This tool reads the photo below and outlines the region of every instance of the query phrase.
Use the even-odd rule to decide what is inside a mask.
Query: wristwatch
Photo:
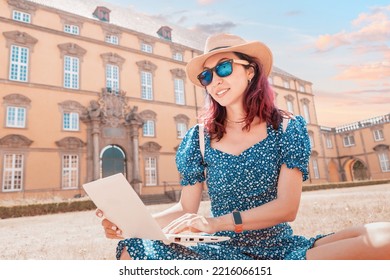
[[[235,233],[239,233],[243,232],[243,227],[241,215],[239,211],[235,210],[232,212],[235,228]]]

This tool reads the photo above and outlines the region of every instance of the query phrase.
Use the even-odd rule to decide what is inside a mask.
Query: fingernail
[[[99,212],[97,213],[98,217],[102,217],[103,216],[101,212]]]
[[[117,235],[121,235],[122,234],[121,230],[118,230],[116,231]]]
[[[116,231],[117,229],[117,227],[116,226],[112,226],[112,230]]]

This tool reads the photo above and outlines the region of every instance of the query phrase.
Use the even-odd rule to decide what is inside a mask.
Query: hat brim
[[[263,73],[267,76],[270,74],[273,60],[272,53],[268,47],[264,44],[258,41],[253,41],[240,45],[229,47],[216,49],[205,54],[196,57],[189,61],[186,67],[186,72],[188,77],[192,83],[200,87],[204,87],[200,83],[197,77],[204,69],[204,64],[207,59],[212,56],[219,53],[230,52],[239,52],[256,58],[260,61],[262,65],[262,69]]]

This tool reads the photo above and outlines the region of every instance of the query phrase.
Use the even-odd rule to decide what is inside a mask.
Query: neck
[[[234,107],[232,106],[228,106],[230,107],[226,107],[226,113],[227,113],[226,117],[226,121],[230,123],[238,124],[242,124],[245,123],[245,118],[246,114],[242,106],[237,107],[239,106]]]

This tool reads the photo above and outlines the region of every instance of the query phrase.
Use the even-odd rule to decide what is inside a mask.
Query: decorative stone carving
[[[3,34],[7,41],[7,45],[8,49],[12,44],[24,45],[26,47],[30,48],[31,52],[32,51],[34,46],[38,41],[38,40],[25,32],[15,31],[9,31],[7,32],[3,32]]]
[[[6,105],[21,106],[29,106],[31,102],[31,100],[27,97],[24,96],[20,94],[14,93],[16,94],[10,94],[3,97],[4,102]]]
[[[385,151],[387,150],[388,152],[389,148],[389,145],[381,144],[377,145],[372,149],[377,152],[381,151]]]
[[[80,116],[87,114],[87,108],[86,108],[76,101],[68,100],[60,103],[59,104],[59,105],[62,110],[62,111],[71,112],[75,112],[79,113]]]
[[[142,113],[137,113],[138,109],[138,106],[134,106],[131,110],[126,116],[126,122],[129,123],[133,124],[137,124],[140,126],[142,126],[144,123],[144,119],[143,115],[140,114]]]
[[[176,123],[178,122],[182,122],[187,124],[188,125],[190,118],[187,116],[183,114],[178,114],[180,115],[176,115],[174,118],[174,119]]]
[[[63,44],[59,44],[58,47],[60,49],[61,53],[61,58],[65,55],[75,56],[81,59],[85,54],[87,52],[85,49],[74,43],[65,43]]]
[[[288,101],[292,101],[290,102],[294,101],[295,98],[290,94],[286,95],[284,98]]]
[[[158,153],[162,147],[158,143],[154,142],[147,142],[141,146],[140,149],[145,152],[148,153]]]
[[[12,148],[16,148],[29,147],[33,142],[33,141],[26,137],[22,135],[15,134],[11,134],[11,135],[4,136],[4,137],[0,139],[0,146],[3,147]]]
[[[103,24],[102,22],[102,28],[105,33],[105,34],[110,35],[114,35],[120,37],[121,37],[122,32],[119,28],[114,26],[110,24]]]
[[[9,0],[7,1],[10,6],[26,12],[31,13],[33,14],[36,10],[37,9],[36,5],[27,1],[21,0]]]
[[[129,111],[129,107],[127,104],[125,94],[126,96],[126,92],[120,90],[118,94],[108,92],[105,88],[103,88],[98,102],[100,105],[102,123],[107,124],[113,127],[117,127],[120,123],[121,124],[125,122],[125,118]]]
[[[83,148],[86,144],[81,139],[74,137],[66,137],[56,142],[55,142],[58,147],[65,149],[76,149]]]
[[[110,53],[112,52],[108,53],[101,54],[101,58],[102,56],[104,66],[106,66],[108,64],[112,64],[116,65],[121,69],[123,64],[125,61],[125,59],[119,55],[114,53]]]
[[[184,70],[179,68],[175,68],[177,69],[171,69],[170,71],[175,79],[176,78],[177,78],[185,80],[186,78],[186,74]]]
[[[143,71],[152,72],[154,76],[154,73],[157,68],[157,66],[151,62],[146,60],[142,60],[144,61],[139,61],[135,63],[138,65],[140,71]]]
[[[80,29],[83,25],[83,20],[82,18],[74,17],[76,16],[71,16],[67,14],[60,14],[61,21],[64,25],[66,24],[75,25],[79,27]]]

